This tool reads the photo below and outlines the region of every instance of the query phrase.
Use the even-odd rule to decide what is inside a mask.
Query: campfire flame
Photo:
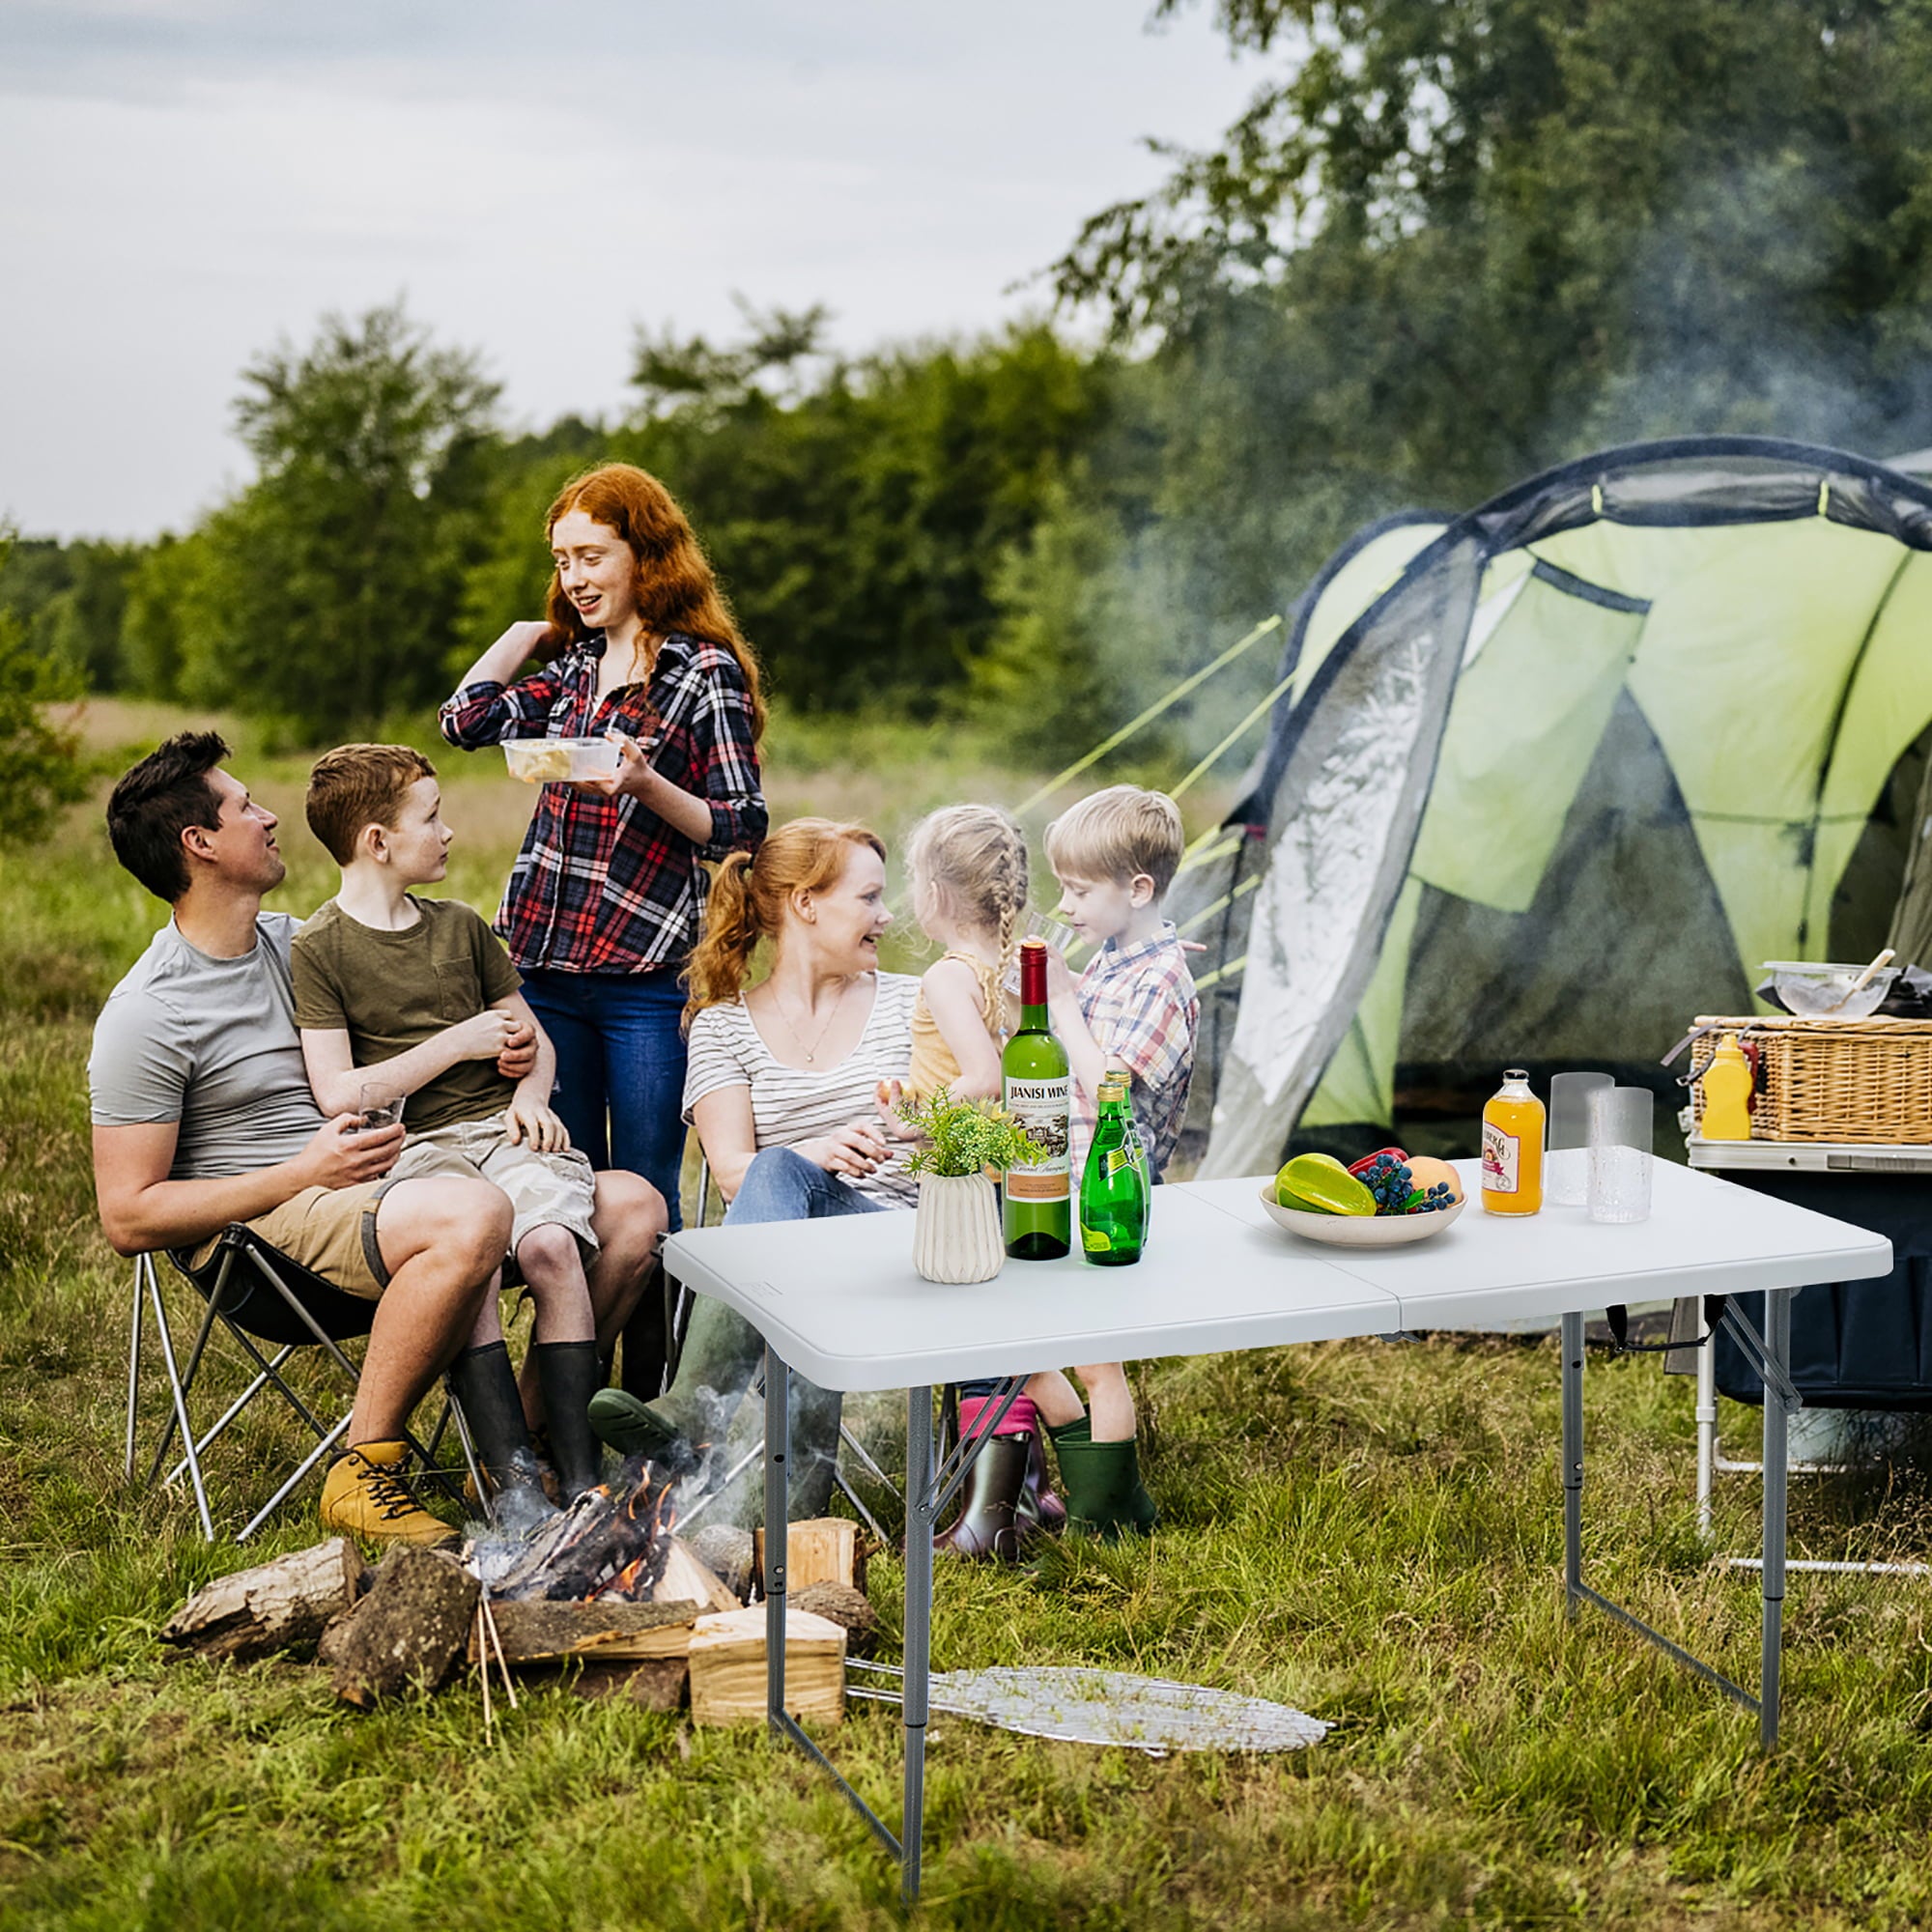
[[[584,1492],[569,1509],[543,1523],[527,1541],[503,1547],[500,1541],[471,1545],[470,1561],[490,1596],[501,1601],[648,1601],[669,1558],[671,1527],[675,1520],[671,1478],[662,1478],[640,1458],[628,1459],[615,1482]]]

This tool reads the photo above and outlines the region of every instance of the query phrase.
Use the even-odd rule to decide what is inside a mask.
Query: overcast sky
[[[760,304],[830,304],[838,347],[984,328],[1044,302],[1039,289],[1014,290],[1065,247],[1084,215],[1162,177],[1144,136],[1205,144],[1237,114],[1258,78],[1214,38],[1204,7],[1150,32],[1147,0],[742,0],[592,7],[486,0],[0,0],[0,516],[29,534],[144,536],[185,525],[248,474],[226,426],[239,368],[283,335],[305,342],[324,310],[357,312],[399,293],[440,337],[482,350],[518,424],[622,409],[635,325],[731,332],[734,290]]]

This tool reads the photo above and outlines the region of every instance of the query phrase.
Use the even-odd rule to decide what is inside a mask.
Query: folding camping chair
[[[300,1350],[317,1347],[339,1373],[353,1401],[359,1372],[340,1344],[369,1334],[377,1303],[346,1293],[300,1264],[240,1224],[230,1224],[199,1266],[179,1251],[163,1251],[172,1266],[207,1302],[185,1365],[178,1361],[154,1253],[135,1257],[126,1433],[126,1478],[131,1486],[137,1483],[140,1381],[145,1332],[151,1323],[164,1367],[171,1411],[138,1487],[152,1485],[180,1435],[182,1454],[164,1477],[170,1486],[187,1475],[206,1538],[216,1538],[202,1462],[207,1451],[265,1391],[272,1388],[317,1439],[314,1447],[235,1536],[243,1543],[332,1450],[349,1427],[349,1406],[331,1422],[285,1377],[284,1370]],[[190,1419],[190,1399],[218,1323],[254,1368],[253,1378],[212,1424],[197,1434]],[[487,1498],[467,1425],[452,1397],[427,1447],[406,1431],[405,1438],[430,1478],[455,1486],[454,1473],[443,1475],[434,1462],[446,1426],[453,1422],[474,1493]]]
[[[667,1388],[674,1377],[696,1298],[692,1291],[680,1285],[674,1287],[666,1277]],[[683,1522],[691,1522],[765,1453],[763,1434],[746,1449],[708,1494],[684,1515]],[[866,1473],[891,1495],[902,1502],[895,1486],[850,1427],[841,1420],[839,1434],[841,1448],[848,1450]],[[834,1480],[866,1525],[883,1545],[892,1541],[840,1465],[835,1463]],[[709,1224],[713,1192],[709,1164],[699,1148],[696,1226],[701,1228]],[[762,1390],[762,1373],[753,1382],[753,1391]]]

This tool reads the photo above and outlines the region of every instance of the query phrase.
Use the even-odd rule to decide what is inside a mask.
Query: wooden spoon
[[[1888,947],[1867,965],[1842,997],[1837,1006],[1841,1007],[1848,1002],[1868,983],[1878,971],[1882,970],[1894,956],[1894,950]]]

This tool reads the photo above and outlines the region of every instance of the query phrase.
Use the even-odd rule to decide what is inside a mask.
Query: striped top
[[[878,972],[870,1015],[856,1046],[836,1066],[796,1068],[779,1060],[763,1040],[743,999],[703,1008],[691,1021],[683,1109],[688,1123],[697,1102],[711,1093],[736,1085],[750,1090],[756,1148],[793,1147],[860,1119],[878,1119],[877,1088],[881,1079],[905,1079],[910,1065],[912,1015],[920,982],[915,976]],[[917,1179],[906,1171],[902,1151],[872,1176],[844,1183],[888,1207],[909,1206],[917,1197]]]

